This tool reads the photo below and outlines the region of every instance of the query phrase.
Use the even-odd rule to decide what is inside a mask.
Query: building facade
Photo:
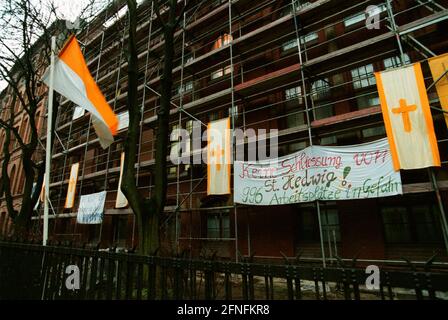
[[[382,118],[374,72],[401,66],[401,47],[405,63],[421,61],[428,87],[433,81],[425,59],[448,51],[448,1],[368,1],[317,0],[313,1],[285,0],[278,1],[212,0],[195,2],[186,13],[176,34],[176,52],[171,119],[171,127],[192,130],[194,119],[205,123],[231,116],[234,129],[279,129],[279,156],[286,155],[311,145],[353,145],[376,140],[386,136]],[[299,257],[305,261],[321,261],[323,255],[332,262],[335,258],[392,261],[404,258],[423,262],[438,251],[440,261],[447,258],[447,250],[444,245],[437,194],[427,170],[401,171],[404,195],[375,199],[261,207],[235,205],[231,196],[207,196],[207,165],[176,165],[169,163],[166,214],[160,227],[168,248],[175,252],[184,251],[193,257],[216,255],[223,259],[239,259],[243,257],[282,262],[285,257]],[[50,220],[50,238],[54,240],[131,248],[136,246],[138,235],[131,208],[115,209],[120,169],[120,161],[126,129],[122,128],[113,145],[105,151],[100,147],[88,115],[80,114],[74,105],[62,98],[58,116],[51,176],[50,195],[54,212]],[[105,9],[79,37],[91,72],[114,110],[122,120],[126,118],[127,78],[126,47],[126,10],[124,5]],[[151,172],[154,162],[154,128],[162,68],[163,36],[150,1],[142,1],[139,6],[138,36],[139,68],[139,103],[143,112],[137,168],[139,190],[149,197],[153,187]],[[75,223],[79,196],[107,190],[106,206],[103,223],[99,225],[83,225]],[[432,110],[443,166],[435,169],[437,185],[446,208],[448,183],[447,129],[442,112]],[[80,163],[74,208],[63,209],[73,163]],[[40,237],[42,222],[39,209],[33,221],[36,237]],[[441,108],[434,86],[429,92],[431,107]],[[3,227],[9,223],[3,211],[0,217]],[[173,141],[169,148],[175,149],[177,141]]]

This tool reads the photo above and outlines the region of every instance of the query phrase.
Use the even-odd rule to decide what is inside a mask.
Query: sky
[[[58,15],[62,18],[69,21],[74,22],[80,14],[84,7],[91,2],[88,0],[45,0],[43,1],[53,2],[57,10]],[[94,3],[100,7],[104,6],[104,4],[108,2],[108,0],[98,0]],[[7,86],[6,82],[0,79],[0,92]],[[5,0],[0,0],[0,5],[3,1]],[[38,1],[34,0],[28,0],[31,1]],[[0,34],[2,31],[0,29]]]

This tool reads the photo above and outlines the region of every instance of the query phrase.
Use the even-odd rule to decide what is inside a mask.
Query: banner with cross
[[[426,89],[420,63],[417,63],[412,65],[388,70],[381,72],[375,74],[380,98],[383,117],[395,170],[406,169],[416,169],[437,166],[441,165],[435,132]]]
[[[211,122],[208,124],[207,137],[207,195],[223,195],[230,194],[231,161],[231,152],[230,141],[231,137],[230,122],[230,118],[227,118]]]

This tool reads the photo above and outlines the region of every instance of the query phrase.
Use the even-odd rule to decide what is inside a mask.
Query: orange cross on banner
[[[230,117],[220,120],[208,123],[207,138],[207,195],[221,195],[230,194],[231,159],[230,136]]]
[[[427,94],[423,76],[420,64],[417,63],[412,65],[389,70],[375,74],[381,103],[382,112],[395,170],[406,169],[415,169],[441,165],[437,142]]]
[[[405,132],[411,132],[412,128],[409,113],[417,110],[417,106],[415,105],[411,105],[407,106],[406,99],[400,99],[400,106],[401,107],[392,109],[393,114],[402,114],[403,121],[404,127]]]
[[[223,158],[225,155],[225,150],[223,149],[222,148],[220,144],[214,149],[213,149],[211,153],[212,157],[216,159],[215,163],[218,171],[222,170],[221,169],[221,165],[223,162]]]

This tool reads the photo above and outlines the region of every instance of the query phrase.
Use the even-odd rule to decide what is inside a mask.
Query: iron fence
[[[368,276],[364,268],[344,267],[324,268],[310,265],[241,263],[207,260],[196,260],[138,255],[131,253],[119,253],[70,247],[48,246],[15,242],[0,242],[0,299],[38,299],[49,300],[66,299],[109,300],[132,299],[165,300],[169,299],[184,300],[285,300],[308,299],[376,300],[413,299],[448,299],[448,273],[421,270],[402,271],[404,270],[380,270],[380,287],[369,291],[365,284]],[[79,274],[79,289],[72,290],[75,283]]]

